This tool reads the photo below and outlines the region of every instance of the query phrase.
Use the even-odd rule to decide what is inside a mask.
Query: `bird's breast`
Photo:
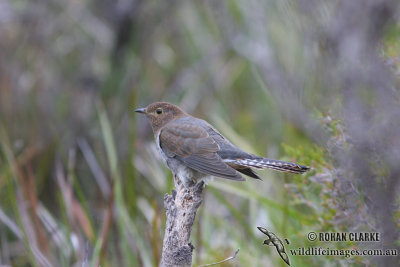
[[[156,137],[156,141],[157,149],[159,152],[164,163],[165,164],[169,167],[167,161],[168,157],[165,153],[161,147],[160,142],[160,133],[161,133],[160,131]]]

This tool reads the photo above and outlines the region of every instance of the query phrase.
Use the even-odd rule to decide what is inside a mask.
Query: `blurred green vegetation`
[[[308,232],[348,231],[352,219],[342,210],[334,182],[335,170],[328,148],[315,143],[305,132],[285,116],[285,106],[279,105],[263,78],[257,65],[239,50],[257,49],[256,45],[237,50],[228,41],[243,47],[240,38],[234,40],[234,31],[241,31],[245,37],[254,33],[249,32],[250,8],[260,2],[226,1],[120,1],[37,1],[4,1],[0,19],[1,35],[0,96],[0,264],[18,266],[156,266],[160,258],[165,220],[163,196],[171,191],[173,184],[170,171],[162,164],[156,151],[150,127],[143,118],[137,117],[132,110],[158,100],[168,101],[178,105],[188,112],[209,121],[235,144],[248,152],[279,159],[298,162],[312,167],[312,172],[299,176],[266,171],[258,172],[264,181],[233,182],[217,179],[208,183],[192,234],[195,266],[219,261],[231,256],[240,248],[236,258],[227,262],[222,266],[286,266],[274,249],[261,244],[265,238],[255,227],[261,226],[290,241],[286,249],[316,245],[306,240]],[[342,103],[339,95],[330,102],[336,90],[323,91],[319,78],[324,69],[319,61],[314,65],[308,60],[315,47],[304,47],[304,35],[319,27],[314,20],[305,15],[296,1],[265,1],[259,9],[265,9],[265,16],[258,21],[269,36],[275,54],[287,76],[301,77],[305,89],[296,97],[310,107],[309,112],[329,135],[331,141],[347,146],[344,127],[331,113]],[[321,257],[295,257],[289,255],[292,266],[363,266],[369,261],[365,258]],[[399,24],[393,24],[387,31],[380,53],[392,65],[394,74],[399,72]],[[331,15],[331,2],[323,3],[315,16],[323,20]],[[329,243],[321,246],[351,248],[357,244]],[[358,199],[354,204],[362,209],[364,199]]]

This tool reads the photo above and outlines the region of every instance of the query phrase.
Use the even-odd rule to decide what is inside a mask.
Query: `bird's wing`
[[[220,150],[217,152],[224,162],[226,162],[229,166],[246,175],[253,178],[260,179],[260,177],[250,168],[255,168],[259,169],[268,168],[276,170],[285,172],[289,172],[299,174],[303,173],[309,170],[311,168],[295,163],[276,160],[265,158],[260,157],[243,151],[239,148],[234,145],[209,124],[203,120],[199,120],[202,125],[207,131],[209,135],[213,138],[220,147]]]
[[[188,121],[171,122],[161,130],[159,139],[160,145],[166,155],[170,157],[173,157],[181,161],[187,166],[203,173],[224,178],[235,180],[245,180],[242,176],[224,162],[217,153],[220,148],[213,138],[212,139],[204,128]]]

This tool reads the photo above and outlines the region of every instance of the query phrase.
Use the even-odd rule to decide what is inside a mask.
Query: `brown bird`
[[[260,157],[243,151],[235,146],[225,137],[221,134],[211,125],[202,119],[196,118],[186,113],[178,107],[172,104],[164,102],[156,102],[149,105],[145,108],[136,109],[135,112],[145,114],[152,127],[158,149],[161,155],[163,160],[168,167],[182,182],[187,187],[208,176],[214,176],[234,180],[241,181],[245,180],[240,173],[256,179],[261,179],[251,168],[255,168],[259,169],[268,168],[280,171],[300,174],[306,172],[310,168],[294,163]]]

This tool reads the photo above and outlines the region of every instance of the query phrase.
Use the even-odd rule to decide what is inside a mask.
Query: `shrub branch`
[[[193,224],[195,219],[196,213],[202,202],[202,192],[204,187],[204,183],[200,182],[190,187],[185,188],[178,178],[174,176],[174,180],[176,191],[172,190],[172,195],[165,194],[164,199],[164,205],[166,209],[166,214],[167,218],[163,244],[162,254],[160,266],[164,267],[175,266],[192,266],[192,254],[194,247],[189,241]]]

